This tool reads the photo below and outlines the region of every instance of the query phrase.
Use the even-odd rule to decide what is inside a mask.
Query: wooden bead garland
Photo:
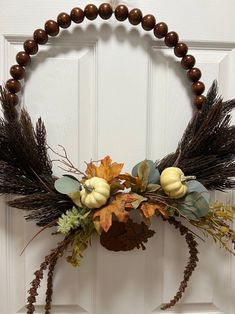
[[[19,101],[18,97],[15,94],[20,91],[21,85],[19,81],[25,77],[25,67],[29,65],[31,61],[30,55],[35,55],[38,51],[38,45],[42,45],[48,43],[48,35],[52,37],[57,36],[59,33],[60,28],[68,28],[71,24],[72,21],[77,24],[82,23],[85,17],[89,20],[95,20],[98,16],[104,20],[108,20],[114,13],[115,17],[118,21],[122,22],[128,19],[131,25],[137,25],[141,24],[143,29],[147,31],[153,30],[154,36],[159,39],[164,39],[165,46],[174,48],[174,53],[176,57],[181,58],[181,64],[184,69],[187,70],[187,77],[192,83],[192,91],[196,96],[193,101],[196,108],[200,110],[207,98],[201,94],[205,91],[205,86],[203,82],[199,81],[202,74],[199,68],[194,67],[196,62],[195,57],[188,53],[188,46],[183,42],[179,42],[179,37],[177,33],[173,31],[168,32],[168,28],[167,24],[163,22],[158,22],[156,25],[156,18],[151,14],[143,15],[140,9],[134,7],[130,12],[126,5],[118,5],[114,11],[112,7],[109,3],[103,3],[98,7],[93,4],[88,4],[84,9],[84,10],[78,7],[73,8],[69,14],[63,12],[58,15],[57,21],[49,20],[45,23],[44,28],[46,29],[36,29],[33,34],[33,39],[29,39],[24,42],[24,51],[17,52],[16,59],[18,64],[11,67],[10,72],[12,79],[8,80],[6,84],[12,104],[16,105]]]

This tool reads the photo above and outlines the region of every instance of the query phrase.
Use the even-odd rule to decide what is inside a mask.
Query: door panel
[[[81,25],[74,25],[68,30],[63,30],[58,38],[51,38],[34,58],[26,79],[22,98],[22,102],[28,109],[34,121],[41,115],[47,127],[49,145],[54,150],[61,152],[59,144],[64,146],[73,163],[84,169],[84,161],[97,160],[108,154],[116,161],[125,163],[125,171],[130,171],[133,165],[144,158],[159,159],[174,150],[192,114],[190,85],[178,59],[173,56],[173,52],[140,28],[131,27],[128,23],[117,23],[113,17],[112,22],[85,22]],[[174,229],[157,219],[152,225],[157,234],[150,239],[145,251],[135,251],[123,253],[110,252],[101,247],[97,239],[85,253],[81,268],[74,269],[62,259],[58,262],[54,283],[53,313],[126,314],[132,313],[139,314],[161,313],[160,306],[174,295],[181,279],[188,256],[186,245]],[[220,91],[226,99],[234,97],[235,80],[234,76],[235,60],[234,52],[235,22],[230,13],[234,7],[233,1],[227,1],[223,9],[227,18],[215,33],[215,19],[221,16],[221,4],[217,1],[198,1],[194,11],[189,10],[194,1],[177,1],[177,5],[169,1],[150,1],[125,1],[131,7],[138,6],[146,13],[156,13],[158,20],[165,20],[187,40],[191,53],[196,56],[198,67],[202,69],[204,82],[208,88],[216,77],[219,81]],[[38,230],[33,222],[24,222],[24,212],[7,207],[2,196],[0,211],[0,269],[1,282],[0,313],[7,314],[26,313],[25,306],[29,284],[42,259],[59,240],[58,236],[51,236],[49,230],[39,235],[21,257],[20,253],[25,245]],[[187,292],[179,305],[169,313],[233,314],[235,307],[233,292],[235,288],[234,259],[218,248],[210,240],[206,243],[200,242],[200,262],[192,277]],[[15,11],[19,4],[16,0],[1,1],[0,26],[1,31],[0,52],[1,80],[8,79],[8,69],[14,62],[15,54],[20,50],[25,39],[30,37],[34,29],[42,26],[46,19],[55,17],[61,11],[70,11],[78,2],[61,0],[53,4],[46,1],[35,1],[21,0],[22,7]],[[221,199],[234,204],[234,193],[221,194],[212,192],[212,199]],[[37,313],[43,313],[45,282],[43,282],[38,299]],[[60,176],[63,172],[55,161],[54,172]],[[79,6],[84,7],[88,2],[80,1]],[[183,14],[179,7],[184,8],[187,14]],[[52,159],[59,158],[51,152]],[[200,13],[202,23],[198,24]],[[199,9],[203,2],[203,10]],[[206,16],[212,17],[205,21]],[[184,25],[190,25],[191,30]]]

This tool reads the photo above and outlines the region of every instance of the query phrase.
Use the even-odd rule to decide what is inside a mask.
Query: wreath
[[[178,291],[169,303],[162,305],[162,311],[172,307],[181,299],[190,278],[198,262],[198,251],[196,238],[202,239],[194,230],[201,231],[203,235],[212,237],[220,246],[234,255],[235,232],[231,226],[234,219],[235,207],[228,204],[210,203],[209,190],[220,190],[233,189],[235,185],[235,127],[231,125],[231,112],[235,106],[235,100],[224,101],[217,94],[217,85],[215,81],[205,98],[202,94],[205,88],[204,84],[200,81],[201,71],[195,67],[195,58],[189,54],[187,45],[179,40],[177,33],[168,31],[168,26],[164,22],[157,23],[153,15],[149,14],[144,16],[139,9],[129,10],[124,4],[113,8],[109,3],[102,3],[99,8],[92,4],[87,5],[84,10],[75,7],[70,14],[62,13],[58,15],[57,21],[52,20],[46,21],[44,29],[36,29],[32,38],[24,42],[24,50],[17,53],[16,58],[17,64],[10,68],[11,77],[1,89],[1,104],[4,116],[0,119],[0,193],[7,195],[16,195],[17,197],[8,201],[9,206],[27,211],[25,219],[35,221],[41,228],[38,234],[47,228],[56,227],[56,231],[52,235],[63,234],[65,238],[45,258],[36,272],[29,291],[27,310],[28,314],[34,313],[38,290],[45,271],[48,269],[45,313],[50,313],[53,289],[53,274],[57,261],[68,249],[71,253],[67,258],[68,262],[77,267],[80,265],[83,251],[90,245],[94,236],[99,235],[102,246],[112,251],[128,251],[136,248],[145,250],[145,244],[155,233],[151,228],[151,219],[161,219],[178,230],[185,239],[189,250],[189,258]],[[67,174],[57,179],[52,171],[52,161],[49,157],[45,126],[40,117],[34,127],[26,108],[16,108],[19,101],[17,94],[21,88],[21,81],[25,75],[25,68],[30,64],[31,56],[37,53],[39,45],[47,44],[48,36],[56,36],[61,28],[68,28],[72,21],[79,24],[85,19],[94,20],[98,15],[103,19],[108,20],[114,14],[118,21],[128,20],[133,25],[141,24],[144,30],[149,31],[153,30],[156,38],[164,38],[166,46],[174,48],[175,55],[181,59],[181,63],[192,85],[196,110],[183,135],[175,152],[158,161],[144,160],[134,166],[131,173],[122,173],[123,163],[115,163],[108,155],[99,161],[88,162],[84,173],[70,161],[64,146],[61,153],[55,152]]]

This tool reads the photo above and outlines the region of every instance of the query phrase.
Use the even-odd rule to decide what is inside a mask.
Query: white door
[[[85,161],[96,160],[108,154],[117,162],[125,162],[125,170],[130,171],[132,166],[146,157],[155,160],[174,150],[192,114],[190,85],[180,65],[179,59],[175,58],[171,49],[166,49],[162,42],[138,27],[131,27],[128,22],[118,23],[113,17],[108,23],[98,19],[94,22],[87,21],[80,25],[74,25],[49,41],[34,58],[27,77],[22,100],[35,120],[41,115],[47,127],[49,145],[56,149],[58,144],[65,146],[70,157],[83,170]],[[158,220],[153,224],[157,234],[149,241],[146,251],[134,251],[126,253],[113,253],[102,248],[98,241],[94,241],[84,255],[82,266],[75,270],[61,258],[56,269],[54,284],[53,313],[68,314],[82,313],[97,314],[140,314],[161,313],[160,306],[174,296],[179,284],[188,256],[185,242],[173,228]],[[198,66],[203,72],[203,79],[208,88],[215,78],[219,80],[220,91],[226,99],[235,97],[235,32],[235,1],[185,0],[172,1],[158,0],[139,1],[132,0],[124,2],[131,7],[140,7],[145,14],[154,13],[158,21],[166,21],[170,29],[178,32],[181,39],[188,43],[191,53],[196,56]],[[7,207],[2,196],[0,211],[0,314],[26,313],[25,307],[28,288],[34,272],[48,251],[55,246],[59,239],[48,231],[38,236],[21,257],[20,252],[27,242],[37,230],[34,223],[24,221],[23,212]],[[181,304],[174,308],[170,313],[235,314],[235,292],[235,260],[208,240],[207,244],[200,243],[200,263],[194,274]],[[55,19],[61,11],[69,12],[75,6],[85,7],[88,1],[62,0],[58,1],[34,0],[0,0],[0,81],[7,81],[9,67],[15,63],[15,56],[26,39],[31,37],[34,30],[42,27],[47,19]],[[43,313],[45,283],[41,287],[37,305],[37,313]],[[222,197],[232,201],[232,192]],[[60,170],[55,166],[55,174],[61,174]],[[101,1],[94,1],[98,6]]]

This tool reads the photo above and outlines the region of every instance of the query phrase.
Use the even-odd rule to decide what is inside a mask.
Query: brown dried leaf
[[[134,177],[127,173],[118,176],[119,179],[124,181],[123,185],[127,188],[131,188],[132,191],[137,193],[145,191],[145,187],[142,180],[138,177]]]
[[[118,193],[113,201],[108,205],[97,211],[96,212],[93,217],[94,220],[99,219],[99,221],[100,225],[105,232],[107,232],[111,226],[112,224],[112,215],[114,214],[119,222],[126,222],[129,218],[129,212],[125,210],[127,209],[125,208],[132,208],[131,204],[135,199],[134,195],[128,194]],[[97,226],[97,221],[96,224]]]
[[[146,202],[141,205],[141,209],[143,213],[143,214],[146,218],[150,218],[155,215],[155,212],[158,211],[164,218],[168,219],[169,217],[168,213],[166,209],[166,205],[162,204],[158,204],[148,203]]]

